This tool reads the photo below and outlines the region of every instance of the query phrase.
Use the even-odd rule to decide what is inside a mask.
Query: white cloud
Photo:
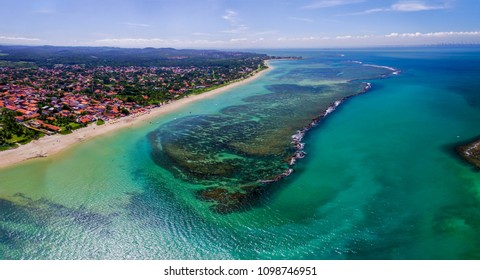
[[[312,36],[308,36],[310,37],[301,37],[295,38],[297,37],[292,38],[280,37],[275,40],[280,41],[288,41],[293,42],[297,41],[299,42],[312,41],[321,39],[323,38],[319,38]]]
[[[224,41],[218,40],[214,40],[216,41],[202,39],[192,40],[165,39],[157,38],[107,38],[94,41],[92,45],[101,46],[110,46],[133,47],[188,47],[186,46],[195,47],[202,47],[224,45],[228,43]]]
[[[194,32],[196,33],[192,33],[192,35],[197,36],[212,36],[214,35],[210,33],[200,32]]]
[[[287,18],[291,20],[306,22],[311,23],[315,22],[314,21],[314,20],[307,18],[291,17]]]
[[[248,29],[248,27],[242,24],[235,27],[233,29],[221,31],[222,33],[235,34],[240,34],[245,33]]]
[[[94,41],[94,45],[107,46],[136,47],[176,47],[209,48],[236,48],[253,46],[258,47],[301,47],[308,48],[329,47],[382,46],[418,45],[439,44],[465,44],[480,43],[480,31],[442,31],[440,32],[416,32],[398,33],[394,32],[387,34],[347,34],[336,36],[325,37],[315,36],[291,37],[281,37],[271,38],[260,36],[253,36],[252,34],[235,36],[231,38],[219,40],[198,39],[190,40],[165,39],[157,38],[111,38]]]
[[[264,31],[261,31],[250,34],[253,36],[259,36],[263,35],[276,34],[280,31],[277,30],[268,30]]]
[[[316,9],[327,8],[345,5],[353,4],[358,3],[365,2],[365,0],[320,0],[322,1],[317,1],[311,4],[301,7],[304,9]]]
[[[307,48],[330,47],[361,47],[384,46],[407,46],[445,44],[480,44],[480,31],[445,31],[443,32],[429,32],[425,33],[419,32],[382,34],[374,35],[375,34],[355,35],[349,34],[330,37],[280,37],[273,40],[265,40],[262,44],[266,46],[280,44],[284,47],[302,47]]]
[[[36,38],[17,37],[7,36],[0,36],[0,41],[4,40],[7,41],[11,41],[26,42],[30,42],[41,41],[40,39]]]
[[[159,44],[172,42],[174,41],[155,38],[107,38],[106,39],[102,39],[94,41],[97,43],[116,44],[156,44],[161,43]]]
[[[335,37],[335,39],[340,40],[350,39],[354,38],[353,36],[349,35],[345,35],[343,36],[339,36]]]
[[[252,41],[252,43],[256,44],[259,43],[266,41],[265,40],[265,38],[259,38],[257,39]]]
[[[228,22],[231,28],[230,29],[221,31],[221,33],[234,34],[244,34],[249,29],[245,24],[241,23],[240,18],[239,20],[237,12],[231,10],[227,10],[225,15],[222,16],[223,19]]]
[[[390,9],[391,11],[410,12],[412,12],[434,10],[446,9],[448,7],[444,4],[445,5],[431,5],[427,4],[422,1],[401,1],[391,5]]]
[[[411,37],[409,38],[420,37],[445,37],[443,38],[450,37],[455,37],[476,36],[480,36],[480,31],[462,32],[455,32],[449,31],[451,32],[435,32],[423,33],[419,32],[411,33],[391,33],[387,35],[384,36],[387,38],[406,38]]]
[[[234,38],[229,41],[233,43],[238,42],[244,42],[249,40],[246,38]]]
[[[242,20],[235,11],[231,10],[227,10],[225,15],[222,16],[223,19],[229,23],[228,29],[222,30],[218,32],[222,34],[208,34],[214,36],[225,36],[225,34],[231,34],[232,36],[239,37],[257,38],[263,35],[274,34],[279,32],[276,30],[270,30],[260,31],[252,30],[245,24],[244,24]],[[239,38],[230,38],[230,40],[237,40]],[[256,39],[253,41],[257,41],[260,39]],[[261,41],[264,39],[260,40]]]
[[[364,15],[381,12],[416,12],[436,10],[443,10],[451,8],[451,1],[449,0],[436,5],[429,4],[423,1],[400,1],[393,4],[389,7],[385,8],[376,8],[367,10],[362,12],[346,14],[347,15]]]
[[[345,14],[345,15],[349,16],[350,15],[363,15],[370,14],[374,13],[381,12],[389,11],[389,9],[377,8],[373,9],[371,9],[361,12]]]
[[[336,46],[355,46],[396,45],[414,45],[437,44],[476,44],[480,43],[480,31],[448,31],[446,32],[430,32],[424,33],[420,32],[400,33],[393,32],[393,33],[381,35],[349,35],[337,36],[333,38],[322,38],[316,41],[318,44],[322,44]]]
[[[129,22],[126,22],[122,23],[122,24],[133,27],[150,27],[152,26],[147,24],[141,23],[135,23]]]
[[[400,33],[402,34],[396,33],[391,33],[387,35],[385,35],[385,37],[390,38],[407,37],[419,37],[423,36],[423,34],[419,32],[415,32],[417,33]]]
[[[457,32],[453,31],[447,32],[433,32],[423,33],[419,32],[403,33],[398,33],[394,32],[389,34],[383,35],[349,35],[337,36],[333,39],[339,40],[354,39],[371,39],[394,38],[436,38],[463,37],[473,37],[477,36],[480,37],[480,31]]]
[[[222,16],[223,19],[227,21],[231,24],[233,24],[237,23],[238,19],[237,18],[237,13],[235,11],[231,10],[227,10],[225,15]]]

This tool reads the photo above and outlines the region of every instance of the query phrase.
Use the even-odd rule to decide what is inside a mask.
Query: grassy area
[[[7,140],[7,143],[12,144],[19,143],[26,140],[27,137],[23,136],[21,136],[13,135],[12,138]]]
[[[69,125],[73,131],[74,130],[75,130],[85,127],[85,125],[74,122],[70,122]]]
[[[85,127],[85,125],[74,122],[71,122],[67,124],[69,125],[61,126],[60,125],[61,130],[59,133],[62,135],[66,135],[72,133],[72,131]]]
[[[105,123],[105,121],[101,119],[98,119],[96,123],[98,126],[106,124]]]
[[[0,145],[0,151],[3,151],[11,149],[17,146],[16,144],[6,144],[4,145]]]
[[[0,145],[0,151],[8,150],[17,146],[17,144],[21,144],[22,145],[27,144],[36,139],[40,138],[44,136],[44,134],[40,134],[40,135],[33,137],[26,135],[19,136],[17,135],[13,135],[12,138],[8,139],[4,145]]]
[[[5,61],[0,60],[0,67],[20,68],[38,68],[38,67],[35,63],[22,61],[19,62]],[[1,53],[0,55],[1,57]]]

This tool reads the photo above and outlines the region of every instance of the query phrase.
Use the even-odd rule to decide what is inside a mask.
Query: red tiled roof
[[[36,120],[36,122],[40,124],[40,126],[49,130],[56,131],[56,132],[61,131],[61,128],[60,127],[48,124],[47,124],[40,120]]]

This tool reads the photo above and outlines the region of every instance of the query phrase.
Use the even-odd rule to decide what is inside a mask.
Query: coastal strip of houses
[[[60,127],[53,124],[59,118],[67,118],[80,124],[85,125],[99,120],[108,121],[132,114],[141,114],[156,106],[151,104],[142,106],[132,101],[128,102],[117,97],[119,91],[124,89],[124,84],[144,83],[140,80],[134,80],[130,74],[136,74],[141,73],[140,77],[148,78],[153,75],[148,68],[144,69],[140,67],[100,67],[94,70],[86,70],[78,66],[59,66],[52,69],[41,68],[34,70],[25,69],[24,71],[16,69],[0,68],[0,107],[17,113],[16,120],[30,128],[42,129],[56,133],[61,131]],[[109,82],[114,85],[106,89],[95,89],[92,85],[93,76],[95,71],[108,73],[115,78],[110,78]],[[169,71],[175,75],[187,73],[189,71],[176,67],[160,70]],[[186,88],[168,90],[177,96],[186,91]],[[165,78],[161,77],[157,80],[162,82],[162,86],[166,86]],[[143,100],[148,100],[148,96],[142,96]]]
[[[73,122],[84,125],[100,120],[108,122],[132,114],[140,114],[171,100],[180,97],[188,92],[199,91],[244,77],[253,72],[254,68],[249,66],[215,67],[204,66],[200,67],[191,66],[179,67],[104,66],[90,67],[83,65],[66,65],[60,64],[49,68],[40,67],[36,68],[16,68],[0,67],[0,107],[15,112],[17,122],[22,123],[30,128],[47,130],[56,133],[62,130],[60,125]]]

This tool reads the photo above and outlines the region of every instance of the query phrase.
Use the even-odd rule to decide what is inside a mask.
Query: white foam
[[[282,174],[282,175],[286,176],[284,177],[291,175],[293,173],[293,169],[289,169]]]
[[[465,150],[465,154],[469,155],[467,156],[472,156],[472,152],[470,151],[477,149],[478,149],[479,145],[480,147],[480,142],[478,142],[476,143]]]
[[[386,69],[392,71],[393,76],[394,75],[398,75],[400,72],[401,71],[397,69],[392,67],[379,65],[369,64],[363,64],[363,66],[367,66],[371,67],[378,68]]]
[[[303,143],[298,143],[297,142],[296,147],[298,150],[303,150],[305,146],[305,144]]]
[[[305,157],[306,155],[306,153],[302,151],[300,151],[296,153],[295,156],[297,159],[301,159]]]
[[[326,116],[333,112],[341,103],[341,102],[342,101],[339,100],[335,101],[332,105],[328,107],[324,114],[324,116]]]
[[[296,134],[292,135],[292,140],[295,142],[300,142],[303,138],[305,134],[303,131],[298,131]]]

